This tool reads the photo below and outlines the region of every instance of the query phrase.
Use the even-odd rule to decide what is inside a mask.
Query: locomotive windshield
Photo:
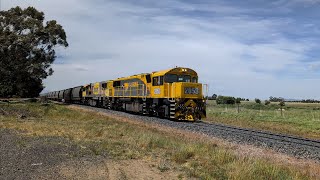
[[[191,82],[191,76],[189,75],[182,75],[170,74],[166,74],[164,78],[164,80],[166,83],[181,82]]]

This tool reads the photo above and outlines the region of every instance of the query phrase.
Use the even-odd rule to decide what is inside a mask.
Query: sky
[[[57,48],[57,58],[52,66],[55,73],[44,81],[45,91],[59,90],[92,82],[96,82],[141,73],[146,73],[171,68],[177,66],[188,67],[197,71],[201,83],[209,85],[209,95],[215,94],[249,98],[259,98],[266,99],[271,96],[299,99],[320,99],[320,0],[229,0],[163,0],[159,1],[153,0],[53,0],[1,0],[1,10],[7,10],[16,6],[26,7],[32,6],[45,13],[46,20],[57,20],[64,28],[68,36],[69,48]]]

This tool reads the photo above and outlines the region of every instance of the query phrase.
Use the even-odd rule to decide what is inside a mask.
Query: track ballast
[[[230,142],[234,142],[240,144],[254,145],[254,146],[272,149],[278,152],[290,155],[299,158],[312,159],[320,162],[320,141],[288,135],[280,134],[264,131],[236,127],[220,124],[212,123],[208,123],[201,121],[193,123],[187,122],[175,121],[171,121],[167,119],[163,119],[155,117],[144,116],[126,113],[126,112],[115,111],[111,110],[93,107],[81,105],[75,105],[77,106],[97,111],[129,118],[149,123],[154,123],[178,129],[185,130],[192,132],[197,133],[211,137],[217,137],[226,140]]]

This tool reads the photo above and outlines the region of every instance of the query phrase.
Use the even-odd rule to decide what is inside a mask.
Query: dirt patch
[[[104,161],[102,157],[87,156],[87,157],[74,158],[70,159],[66,159],[62,161],[58,164],[54,166],[54,165],[42,167],[39,167],[36,171],[31,174],[30,172],[30,175],[31,179],[109,179],[109,177],[108,170]]]
[[[6,130],[0,129],[0,179],[42,179],[46,176],[46,179],[59,179],[64,178],[63,174],[59,173],[56,167],[60,167],[62,163],[76,160],[77,161],[83,161],[84,158],[89,157],[91,162],[96,162],[98,158],[94,158],[93,154],[90,150],[84,149],[68,140],[60,137],[29,137],[21,135],[12,130]]]
[[[87,147],[73,143],[73,142],[61,137],[39,137],[27,136],[12,130],[0,129],[0,179],[102,179],[100,180],[110,179],[177,179],[179,173],[170,171],[162,172],[154,165],[150,162],[139,160],[112,160],[104,153],[101,155],[96,155]]]
[[[123,160],[121,161],[112,161],[108,162],[109,171],[109,175],[110,179],[133,179],[131,180],[139,179],[150,180],[155,179],[159,180],[164,179],[177,179],[178,175],[176,172],[170,171],[162,172],[149,162],[146,162],[142,160]]]
[[[107,179],[114,180],[127,180],[125,179],[131,180],[142,179],[146,180],[159,179],[178,179],[178,173],[171,171],[161,172],[156,166],[149,162],[141,160],[103,160],[101,159],[94,162],[85,160],[75,161],[64,163],[59,167],[58,172],[64,177],[68,179],[99,179],[103,180]]]

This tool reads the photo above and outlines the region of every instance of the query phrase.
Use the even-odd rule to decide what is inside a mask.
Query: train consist
[[[202,92],[207,89],[202,84],[198,82],[198,75],[193,69],[177,67],[167,70],[149,73],[130,76],[113,80],[99,82],[48,93],[44,95],[48,100],[61,101],[68,103],[74,103],[100,107],[116,110],[126,111],[167,118],[179,120],[195,121],[206,117],[206,103]]]

